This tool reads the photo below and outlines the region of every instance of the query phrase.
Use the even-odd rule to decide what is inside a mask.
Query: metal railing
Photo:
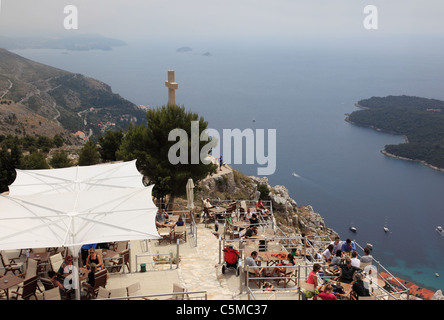
[[[186,291],[181,293],[175,292],[171,293],[155,294],[144,295],[128,296],[108,298],[92,299],[97,301],[102,300],[122,300],[141,299],[150,300],[151,298],[166,297],[172,297],[164,300],[207,300],[207,291]]]

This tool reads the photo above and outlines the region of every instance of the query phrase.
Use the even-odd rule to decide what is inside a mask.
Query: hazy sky
[[[336,34],[343,35],[367,32],[378,32],[382,34],[444,34],[444,0],[261,0],[1,0],[0,23],[0,35],[31,35],[37,33],[98,33],[106,36],[119,38],[136,37],[210,36],[285,36],[319,34]],[[366,16],[363,11],[366,5],[374,5],[378,10],[378,30],[374,31],[365,30],[363,23]],[[66,16],[63,9],[68,5],[75,5],[78,10],[78,30],[66,30],[63,23]]]

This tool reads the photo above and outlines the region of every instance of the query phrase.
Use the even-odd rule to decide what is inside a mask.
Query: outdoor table
[[[244,229],[248,228],[250,224],[249,222],[245,221],[238,221],[231,223],[232,228],[233,226],[233,230]]]
[[[178,215],[174,215],[170,214],[168,220],[168,221],[177,222],[180,216]]]
[[[9,299],[9,289],[23,282],[24,280],[25,279],[14,275],[5,275],[4,277],[0,278],[0,289],[5,291],[7,298],[8,301]]]
[[[286,259],[287,255],[287,253],[282,251],[282,252],[261,251],[257,251],[258,255],[256,259],[256,261],[261,262],[261,261],[265,262],[267,266],[271,266],[274,265],[279,262]],[[251,252],[247,252],[247,256],[251,256]]]
[[[384,288],[385,284],[385,281],[382,279],[374,277],[371,277],[372,283],[371,285],[370,283],[370,279],[366,277],[362,280],[370,284],[370,286],[376,287],[380,286],[378,287]]]
[[[226,212],[226,208],[222,207],[212,207],[214,208],[210,208],[209,211],[214,214],[221,213],[222,213]]]
[[[51,252],[30,252],[28,256],[28,260],[30,258],[38,261],[41,263],[45,263],[49,261],[50,253]]]
[[[248,207],[249,210],[250,208],[250,213],[257,213],[257,208],[255,207]]]
[[[105,262],[112,260],[114,258],[119,255],[119,252],[113,251],[115,250],[106,249],[102,249],[102,255],[104,266],[105,269]]]

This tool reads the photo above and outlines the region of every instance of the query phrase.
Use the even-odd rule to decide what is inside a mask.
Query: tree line
[[[60,147],[63,143],[60,136],[56,136],[52,139],[45,137],[35,137],[27,136],[20,138],[12,136],[0,137],[0,192],[8,191],[8,186],[15,180],[15,168],[22,169],[40,169],[68,167],[75,165],[83,166],[121,160],[126,161],[137,159],[136,164],[139,171],[149,180],[149,184],[155,184],[152,195],[158,198],[162,198],[169,194],[172,198],[186,194],[185,185],[190,177],[196,182],[203,179],[209,174],[216,172],[217,166],[212,164],[206,165],[202,163],[196,164],[171,164],[168,158],[168,151],[177,141],[169,141],[168,136],[171,130],[178,128],[186,131],[190,140],[191,138],[191,121],[199,121],[199,136],[208,127],[208,123],[197,114],[176,105],[168,105],[155,109],[151,109],[146,112],[147,124],[132,124],[125,130],[114,131],[110,130],[106,132],[96,140],[89,139],[80,150],[77,164],[72,162],[65,151],[56,151],[47,163],[46,156],[51,148]],[[189,150],[188,154],[191,158],[191,140],[188,144]],[[208,142],[200,141],[199,150]],[[25,156],[23,151],[27,151]]]

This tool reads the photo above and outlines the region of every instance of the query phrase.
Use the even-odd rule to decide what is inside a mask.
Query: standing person
[[[223,170],[221,169],[223,164],[223,157],[221,154],[219,160],[219,167],[221,172]]]
[[[317,272],[321,269],[321,265],[317,263],[316,262],[313,266],[313,268],[310,272],[308,276],[308,278],[306,282],[309,284],[313,284],[315,289],[317,288],[319,283],[318,284],[318,279]]]

